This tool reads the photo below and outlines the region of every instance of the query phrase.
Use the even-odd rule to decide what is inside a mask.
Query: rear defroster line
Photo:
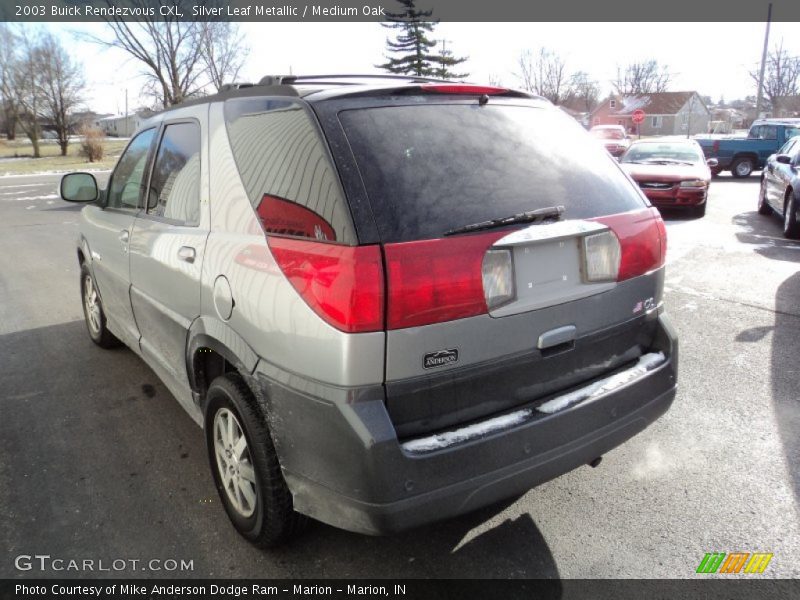
[[[634,366],[552,399],[533,409],[523,409],[454,430],[414,439],[405,442],[401,445],[405,451],[416,454],[430,452],[468,441],[520,424],[533,416],[535,410],[549,415],[575,405],[593,401],[603,395],[636,380],[665,362],[666,356],[661,352],[642,355]]]

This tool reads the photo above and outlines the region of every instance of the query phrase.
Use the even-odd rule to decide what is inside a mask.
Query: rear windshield
[[[495,104],[480,106],[476,104],[430,104],[407,106],[387,106],[341,111],[339,117],[354,154],[372,206],[381,238],[385,243],[442,237],[445,231],[466,225],[545,207],[564,205],[566,219],[585,218],[628,211],[643,206],[640,196],[603,147],[597,144],[573,119],[553,109]]]

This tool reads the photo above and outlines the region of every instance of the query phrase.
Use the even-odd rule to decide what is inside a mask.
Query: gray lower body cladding
[[[368,534],[390,533],[461,514],[522,493],[535,486],[586,463],[622,443],[652,423],[668,409],[676,393],[677,340],[664,314],[654,319],[653,339],[648,351],[664,353],[665,361],[636,380],[592,399],[550,414],[533,412],[534,418],[468,441],[419,455],[406,451],[387,410],[382,386],[354,389],[334,388],[281,372],[262,362],[256,367],[255,382],[266,404],[276,448],[297,510],[319,520],[342,528]]]

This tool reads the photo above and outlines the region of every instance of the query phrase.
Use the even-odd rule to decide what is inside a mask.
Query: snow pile
[[[412,440],[401,444],[404,450],[416,453],[430,451],[443,448],[488,434],[492,432],[510,427],[520,423],[532,415],[532,409],[524,409],[508,414],[497,417],[452,431]]]
[[[537,407],[538,411],[548,414],[555,413],[579,402],[594,399],[618,388],[643,375],[665,361],[665,357],[662,352],[646,354],[640,357],[636,365],[606,378],[595,381],[590,384],[569,393],[556,397]]]

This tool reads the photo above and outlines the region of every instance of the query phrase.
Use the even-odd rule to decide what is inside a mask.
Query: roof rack
[[[224,84],[219,88],[218,93],[226,92],[231,90],[235,90],[245,88],[253,87],[255,84],[248,82],[235,82],[229,83]]]
[[[357,83],[350,81],[342,81],[355,79],[364,80],[378,80],[403,81],[413,83],[452,83],[452,80],[423,77],[419,76],[384,74],[330,74],[326,75],[268,75],[264,77],[259,81],[258,85],[284,85],[318,83],[345,85],[357,85]]]

